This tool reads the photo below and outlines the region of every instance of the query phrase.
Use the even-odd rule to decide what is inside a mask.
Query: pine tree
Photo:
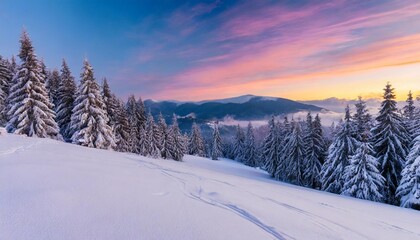
[[[154,158],[157,158],[161,156],[160,149],[160,140],[158,130],[158,126],[155,124],[154,119],[151,113],[149,113],[147,117],[146,130],[146,135],[148,139],[149,144],[149,150],[148,155]]]
[[[418,125],[415,131],[413,133],[414,141],[409,153],[406,159],[406,164],[401,173],[402,178],[399,185],[397,189],[396,195],[400,200],[400,206],[420,210],[420,128]]]
[[[17,65],[15,57],[13,54],[9,62],[9,70],[11,74],[11,78],[13,78],[14,74],[16,74],[18,69],[18,63]]]
[[[369,131],[372,127],[372,118],[368,111],[366,107],[366,102],[361,99],[363,98],[359,97],[357,103],[355,104],[356,110],[356,112],[353,117],[354,121],[355,128],[356,134],[356,139],[359,141],[363,140],[362,139],[364,134]]]
[[[189,140],[189,136],[187,132],[183,132],[185,133],[182,135],[183,153],[184,155],[189,154],[189,148],[188,150]]]
[[[269,121],[269,132],[268,136],[264,139],[263,150],[263,156],[265,164],[265,168],[270,175],[271,177],[275,177],[277,169],[279,162],[279,152],[280,142],[278,128],[275,122],[274,116],[272,116],[272,117]]]
[[[40,72],[39,63],[36,56],[31,42],[27,33],[23,32],[21,39],[21,47],[19,55],[22,64],[12,80],[13,84],[10,89],[8,100],[11,107],[8,112],[9,120],[7,127],[8,131],[18,134],[23,134],[31,136],[54,138],[59,139],[58,127],[55,121],[55,115],[52,104],[49,100],[47,92],[44,83],[43,76]]]
[[[374,152],[370,143],[369,143],[365,133],[364,137],[362,138],[360,146],[350,160],[350,164],[345,168],[344,177],[344,185],[341,194],[358,198],[377,202],[381,202],[383,199],[382,193],[385,179],[381,175],[378,169],[378,160],[373,156]]]
[[[105,108],[105,105],[102,99],[99,86],[95,80],[93,69],[86,59],[84,63],[80,84],[77,91],[76,98],[74,103],[73,112],[71,119],[71,128],[73,129],[72,142],[76,144],[88,147],[104,149],[110,149],[115,146],[113,133],[111,127],[107,124],[108,118]]]
[[[146,111],[144,103],[140,97],[137,101],[137,103],[139,114],[139,121],[140,125],[144,128],[147,120],[146,117]]]
[[[49,96],[50,100],[54,105],[55,109],[58,105],[58,99],[59,101],[58,95],[58,91],[60,83],[60,73],[58,72],[59,71],[55,69],[47,76],[46,81],[46,86]]]
[[[161,113],[160,113],[158,121],[158,136],[160,136],[160,149],[161,157],[164,159],[171,159],[173,158],[171,154],[171,145],[170,147],[171,142],[169,132],[165,119]]]
[[[307,117],[306,126],[304,132],[303,138],[304,146],[304,171],[303,176],[305,181],[305,185],[312,188],[318,188],[320,185],[320,181],[319,176],[324,159],[325,155],[325,145],[320,118],[319,119],[319,115],[316,115],[314,122],[310,113],[308,113]]]
[[[150,151],[150,145],[149,140],[146,135],[146,122],[145,107],[143,102],[141,98],[139,98],[137,102],[138,114],[139,120],[138,118],[139,130],[139,140],[138,144],[139,154],[144,155],[142,156],[147,156]]]
[[[230,136],[230,137],[225,138],[223,142],[223,149],[222,153],[223,151],[222,155],[229,159],[233,159],[235,158],[234,151],[234,137]]]
[[[14,84],[13,80],[15,79],[14,75],[15,76],[18,70],[18,64],[17,64],[14,56],[13,55],[8,63],[8,69],[10,74],[9,79],[9,83],[7,87],[7,97],[5,101],[5,110],[6,124],[10,120],[11,116],[9,115],[9,111],[12,106],[12,105],[9,101],[10,89]]]
[[[300,123],[293,120],[291,125],[293,129],[287,137],[287,143],[284,147],[280,161],[280,165],[285,165],[283,166],[279,166],[276,173],[277,179],[281,178],[281,177],[285,172],[286,180],[288,181],[301,186],[304,184],[303,174],[304,172],[304,146],[301,127]],[[283,169],[285,170],[283,173]]]
[[[190,155],[194,155],[202,157],[206,156],[205,155],[205,148],[203,140],[199,126],[194,122],[191,129],[191,135],[189,139],[189,143],[188,147],[189,153]]]
[[[58,125],[60,129],[60,132],[65,141],[71,142],[72,130],[70,126],[71,124],[71,118],[74,101],[76,90],[76,85],[73,77],[67,64],[64,59],[62,63],[61,74],[59,84],[57,92],[57,99],[56,111],[57,115],[56,117]]]
[[[403,108],[403,120],[406,128],[411,137],[414,135],[417,129],[415,128],[417,127],[415,123],[416,123],[416,107],[414,106],[414,102],[412,93],[410,90],[406,101],[407,105],[406,104]]]
[[[0,126],[4,126],[7,122],[7,112],[6,114],[7,108],[7,100],[11,78],[11,73],[9,68],[8,67],[8,62],[0,56]]]
[[[140,141],[140,137],[142,129],[142,124],[140,123],[141,119],[140,112],[139,108],[134,96],[133,95],[128,98],[128,100],[126,106],[127,111],[128,115],[128,119],[130,126],[130,151],[134,153],[140,153],[139,145]]]
[[[236,133],[234,141],[234,150],[233,148],[234,154],[234,160],[242,162],[244,161],[245,140],[245,135],[242,129],[238,124],[236,128]]]
[[[104,78],[101,90],[102,90],[101,93],[107,114],[109,119],[108,120],[108,125],[112,127],[114,127],[114,126],[116,119],[116,113],[119,103],[118,99],[117,98],[111,91],[106,78]]]
[[[321,181],[322,185],[321,189],[329,192],[336,193],[341,193],[343,188],[344,182],[344,170],[350,163],[349,159],[355,152],[359,144],[357,140],[354,138],[355,132],[351,118],[349,107],[347,105],[345,112],[345,119],[328,151],[328,155],[326,160],[322,167],[321,172]]]
[[[216,122],[214,125],[213,133],[212,137],[211,146],[211,159],[214,160],[218,160],[221,156],[222,158],[222,140],[220,136],[218,123]]]
[[[170,154],[172,159],[176,161],[182,161],[184,154],[184,146],[183,137],[180,131],[178,124],[176,115],[174,113],[173,120],[172,125],[171,125],[169,133],[169,140]]]
[[[46,85],[46,80],[50,75],[51,73],[47,68],[42,58],[39,62],[40,73],[43,77],[40,79],[43,85]],[[47,91],[48,93],[48,88]],[[48,95],[49,97],[49,94]]]
[[[250,121],[248,124],[245,140],[244,147],[245,145],[244,154],[244,163],[249,166],[254,167],[258,166],[257,165],[257,151],[256,151],[254,130],[252,125]]]
[[[123,102],[120,100],[118,100],[118,104],[116,107],[114,114],[113,132],[115,137],[115,150],[121,152],[129,152],[130,150],[130,125],[128,121],[128,115]]]
[[[395,196],[395,191],[399,184],[401,171],[405,162],[405,158],[407,155],[410,142],[410,137],[406,130],[401,117],[398,112],[396,105],[394,90],[389,83],[385,86],[383,98],[384,97],[379,114],[376,118],[377,124],[372,130],[374,147],[375,152],[380,164],[380,171],[385,180],[384,198],[387,203],[398,204],[398,200]]]

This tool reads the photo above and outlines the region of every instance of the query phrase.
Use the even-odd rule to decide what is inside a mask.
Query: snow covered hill
[[[354,239],[420,239],[420,212],[387,205],[354,199],[283,184],[269,179],[267,173],[228,160],[216,161],[186,155],[184,162],[146,158],[135,155],[87,148],[51,140],[0,134],[0,239],[162,239]]]

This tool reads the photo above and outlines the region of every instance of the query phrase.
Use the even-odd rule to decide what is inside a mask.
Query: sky
[[[303,1],[299,0],[283,1],[270,0],[238,1],[221,0],[217,1],[133,0],[38,0],[34,1],[10,0],[0,0],[0,55],[8,58],[19,52],[19,40],[22,30],[26,29],[33,42],[36,53],[50,69],[59,68],[63,57],[67,60],[76,79],[80,75],[83,59],[87,58],[94,68],[97,81],[106,76],[114,92],[123,99],[132,94],[146,99],[167,100],[197,100],[222,98],[249,94],[281,97],[297,100],[312,100],[333,97],[353,99],[360,95],[365,98],[380,97],[384,86],[389,80],[395,88],[399,100],[405,99],[409,89],[420,96],[420,1],[416,0],[359,0]]]

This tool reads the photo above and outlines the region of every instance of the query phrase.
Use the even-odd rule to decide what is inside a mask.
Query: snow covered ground
[[[198,239],[386,239],[420,239],[420,212],[316,191],[272,181],[265,172],[227,160],[217,161],[189,156],[182,162],[144,158],[137,155],[85,148],[52,140],[2,134],[0,138],[0,239],[14,240],[27,239]]]

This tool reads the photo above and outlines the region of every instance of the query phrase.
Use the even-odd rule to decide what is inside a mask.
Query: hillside
[[[264,171],[247,167],[229,160],[215,161],[186,155],[184,162],[146,158],[135,155],[87,148],[51,140],[1,134],[0,139],[0,239],[172,239],[397,239],[420,239],[420,212],[387,205],[354,199],[316,191],[272,181]]]
[[[322,108],[312,105],[298,102],[282,98],[266,97],[250,95],[246,95],[238,97],[214,100],[209,100],[198,102],[188,102],[158,101],[146,100],[145,103],[146,108],[151,110],[152,114],[156,115],[161,112],[163,115],[171,117],[173,113],[174,113],[182,117],[187,116],[195,118],[199,121],[222,119],[227,116],[230,116],[238,120],[259,120],[274,115],[286,114],[298,112],[303,110],[310,111],[321,111]]]

